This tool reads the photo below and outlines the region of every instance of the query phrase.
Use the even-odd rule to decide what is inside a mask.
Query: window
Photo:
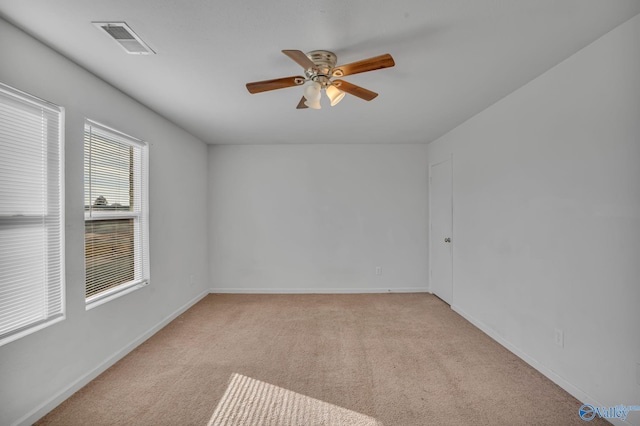
[[[4,344],[64,319],[63,198],[63,151],[62,147],[63,109],[59,107],[4,85],[0,83],[0,345]]]
[[[148,177],[147,147],[146,143],[87,119],[85,124],[84,141],[84,183],[86,299],[88,309],[130,292],[147,284],[149,280],[147,183]]]

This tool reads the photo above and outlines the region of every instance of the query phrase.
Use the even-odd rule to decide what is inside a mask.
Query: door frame
[[[451,161],[451,237],[452,241],[451,252],[451,284],[452,288],[451,295],[451,302],[450,306],[453,307],[454,303],[454,270],[453,266],[454,260],[454,249],[453,242],[455,242],[454,233],[454,224],[453,220],[454,212],[453,176],[454,172],[453,152],[448,157],[429,164],[428,179],[428,213],[429,217],[428,224],[428,253],[429,251],[428,259],[429,263],[428,280],[429,280],[428,287],[429,293],[434,294],[432,290],[432,270],[433,250],[432,215],[432,168],[447,161]]]

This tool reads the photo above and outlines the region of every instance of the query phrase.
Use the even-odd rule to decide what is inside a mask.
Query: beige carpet
[[[374,419],[365,415],[257,380],[238,374],[234,374],[212,417],[207,426],[236,426],[249,425],[272,426],[320,425],[367,426],[382,426],[382,424]]]
[[[439,425],[585,425],[578,415],[579,402],[462,318],[436,297],[426,294],[376,294],[372,295],[209,295],[46,416],[38,424],[46,425],[207,425],[227,390],[233,374],[238,374],[376,419],[386,426]],[[607,424],[596,418],[589,426]]]

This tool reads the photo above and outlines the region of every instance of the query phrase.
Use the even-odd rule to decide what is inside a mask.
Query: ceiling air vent
[[[155,54],[155,52],[139,37],[133,31],[125,22],[92,22],[95,26],[103,31],[118,43],[127,53],[131,54],[142,55]]]

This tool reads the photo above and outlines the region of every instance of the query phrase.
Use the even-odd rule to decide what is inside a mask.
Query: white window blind
[[[64,319],[64,302],[63,219],[63,109],[0,83],[0,344],[4,344]]]
[[[86,302],[88,308],[92,307],[146,285],[149,279],[148,242],[147,169],[147,146],[144,142],[87,119],[85,124],[84,157]]]

